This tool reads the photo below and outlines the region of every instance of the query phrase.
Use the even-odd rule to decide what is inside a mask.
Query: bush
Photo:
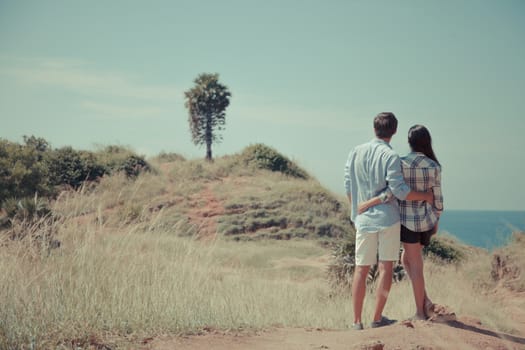
[[[32,136],[24,136],[24,144],[20,144],[6,140],[0,139],[0,207],[3,207],[6,198],[23,198],[27,197],[32,198],[36,195],[40,197],[49,197],[56,194],[56,186],[65,185],[78,188],[86,181],[96,180],[104,175],[119,172],[125,173],[129,178],[133,178],[143,171],[150,171],[150,167],[144,158],[121,146],[108,146],[103,150],[96,153],[85,151],[78,151],[68,146],[53,150],[45,139]],[[13,207],[12,203],[8,205]]]
[[[464,252],[461,248],[459,242],[451,237],[442,235],[434,235],[430,241],[430,244],[423,249],[423,254],[427,256],[438,258],[440,261],[448,263],[458,263],[464,260],[465,256]]]
[[[35,195],[33,198],[26,197],[21,199],[9,198],[4,203],[4,209],[6,216],[0,219],[0,228],[7,229],[1,233],[14,240],[21,240],[29,237],[31,242],[42,244],[49,248],[56,248],[60,246],[60,242],[53,239],[57,232],[56,216],[52,215],[48,200],[44,198],[40,198]]]
[[[328,279],[333,289],[337,290],[341,289],[345,290],[351,288],[353,274],[355,269],[355,238],[351,237],[335,245],[332,252],[332,260],[328,267]]]
[[[277,171],[293,177],[304,179],[308,179],[308,174],[294,163],[271,147],[261,144],[256,144],[245,148],[241,155],[241,157],[246,164],[254,166],[258,168],[273,171]]]
[[[171,153],[173,152],[168,153],[164,152],[160,152],[154,159],[155,159],[161,163],[166,162],[185,161],[187,159],[181,155],[177,153]]]
[[[355,268],[355,235],[350,235],[334,246],[332,254],[332,260],[328,268],[328,278],[332,287],[337,290],[340,289],[350,289],[352,282],[352,278]],[[448,263],[459,263],[466,257],[466,253],[459,243],[451,237],[440,235],[431,239],[430,245],[424,248],[423,253],[427,256],[438,259],[438,261]],[[395,263],[394,268],[393,281],[401,281],[405,276],[405,272],[402,265]],[[374,283],[378,276],[378,272],[377,265],[373,265],[370,270],[367,279],[369,286],[373,287]]]
[[[142,171],[151,171],[151,168],[144,158],[135,154],[133,151],[121,146],[110,145],[97,153],[97,157],[102,165],[107,169],[108,173],[122,172],[131,178],[137,177]]]
[[[56,150],[52,152],[49,163],[49,170],[50,182],[54,185],[68,185],[77,188],[81,186],[84,181],[92,181],[104,175],[108,170],[98,161],[93,153],[86,151],[75,151],[72,147],[68,146]]]
[[[149,165],[142,157],[132,154],[123,159],[121,163],[117,166],[115,170],[121,172],[125,173],[127,177],[130,177],[134,178],[138,176],[141,172],[145,171],[149,171],[151,170]]]
[[[332,260],[328,267],[328,279],[333,290],[338,291],[346,291],[351,289],[355,267],[355,237],[353,236],[340,242],[334,246],[332,254]],[[367,283],[370,290],[375,289],[375,283],[379,275],[378,265],[377,264],[370,267],[367,278]],[[398,282],[405,278],[405,271],[402,265],[399,262],[394,264],[393,271],[393,281]]]
[[[51,193],[51,188],[48,178],[48,169],[46,161],[47,149],[42,140],[43,139],[30,138],[26,138],[29,144],[23,145],[0,139],[0,206],[6,198],[16,197],[14,198],[31,197],[37,193],[40,195],[47,195]]]
[[[26,197],[21,199],[11,198],[7,199],[4,203],[4,209],[8,218],[12,220],[18,220],[22,221],[29,220],[34,220],[51,214],[48,201],[45,199],[36,196],[32,198]]]

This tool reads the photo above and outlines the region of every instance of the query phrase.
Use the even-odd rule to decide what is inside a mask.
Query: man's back
[[[371,141],[356,147],[350,152],[345,169],[345,186],[347,193],[351,195],[352,201],[352,219],[355,223],[357,229],[362,232],[377,232],[399,222],[399,213],[396,201],[381,204],[369,209],[363,214],[357,215],[357,204],[380,194],[388,187],[397,198],[404,199],[411,190],[404,182],[399,156],[392,150],[390,144],[378,138]]]
[[[397,130],[397,120],[392,112],[384,112],[377,115],[374,119],[374,131],[376,139],[355,148],[349,154],[345,169],[345,185],[352,207],[352,219],[355,223],[357,229],[355,237],[355,269],[352,284],[352,299],[354,314],[353,328],[358,330],[363,329],[361,317],[366,286],[366,278],[371,265],[378,264],[379,268],[378,287],[374,312],[371,327],[378,327],[387,325],[390,320],[382,315],[391,286],[393,262],[399,258],[399,243],[400,231],[398,207],[394,204],[380,204],[366,211],[362,214],[357,215],[357,207],[358,203],[369,199],[388,189],[398,197],[406,198],[410,190],[403,180],[399,157],[392,150],[388,143]]]

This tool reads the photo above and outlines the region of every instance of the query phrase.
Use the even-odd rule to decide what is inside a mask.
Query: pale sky
[[[373,138],[372,118],[381,111],[394,111],[400,123],[392,145],[401,155],[409,151],[406,141],[408,128],[416,123],[426,125],[433,135],[435,152],[443,167],[443,190],[447,209],[468,209],[525,210],[523,175],[525,171],[525,121],[522,103],[525,97],[525,1],[415,1],[230,1],[16,1],[0,0],[0,137],[21,143],[23,134],[44,137],[55,147],[69,145],[79,149],[94,149],[97,145],[118,144],[130,146],[141,154],[153,155],[161,151],[176,152],[190,158],[204,157],[205,150],[192,144],[182,96],[200,72],[220,73],[220,81],[228,86],[233,95],[227,113],[223,143],[212,148],[216,156],[238,152],[251,143],[263,142],[298,162],[332,191],[344,196],[343,166],[350,148]]]

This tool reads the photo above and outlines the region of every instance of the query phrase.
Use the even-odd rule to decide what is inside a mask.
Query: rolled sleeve
[[[393,193],[391,192],[390,188],[387,187],[379,196],[380,199],[382,203],[386,203],[391,201],[394,197]]]
[[[400,200],[405,200],[411,190],[409,186],[405,182],[401,166],[401,161],[399,156],[394,154],[390,158],[387,163],[386,176],[386,180],[389,188],[394,196]]]
[[[442,212],[444,208],[443,205],[443,197],[441,185],[441,173],[440,168],[435,168],[435,184],[432,188],[433,193],[434,197],[434,207],[438,212]]]
[[[351,178],[351,165],[353,157],[353,152],[350,152],[345,166],[344,175],[344,184],[347,195],[351,193],[351,187],[352,183]]]

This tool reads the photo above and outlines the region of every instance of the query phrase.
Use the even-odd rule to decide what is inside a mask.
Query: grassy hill
[[[332,194],[290,161],[261,145],[238,154],[217,159],[212,163],[165,154],[149,161],[154,171],[140,174],[136,179],[117,174],[104,177],[97,183],[62,192],[49,206],[54,216],[30,221],[20,221],[2,232],[0,250],[0,348],[96,348],[139,347],[148,339],[164,334],[198,333],[210,329],[256,329],[275,326],[346,329],[351,321],[352,310],[349,293],[335,293],[327,281],[326,271],[331,259],[330,244],[352,236],[345,201]],[[429,259],[426,266],[429,292],[436,301],[453,307],[456,312],[478,318],[484,324],[501,331],[521,332],[515,323],[499,311],[503,306],[488,291],[499,283],[491,277],[491,257],[485,252],[466,250],[464,262],[455,265]],[[395,285],[385,312],[399,320],[412,315],[411,285],[406,280]],[[516,248],[507,252],[519,261],[523,261],[522,249]],[[373,299],[368,296],[364,311],[366,318],[371,314]]]
[[[186,236],[208,236],[217,234],[235,240],[313,238],[328,241],[353,233],[348,217],[346,204],[321,186],[318,181],[309,177],[300,168],[300,177],[288,174],[281,170],[272,171],[266,168],[272,165],[253,162],[253,150],[248,149],[241,154],[220,158],[211,163],[201,160],[186,160],[182,158],[172,161],[174,157],[164,156],[150,161],[156,171],[140,176],[137,180],[119,176],[105,177],[92,189],[85,188],[80,191],[62,193],[54,206],[54,210],[60,217],[73,218],[82,216],[84,220],[97,220],[107,227],[135,224],[143,230],[161,229],[177,231]]]

